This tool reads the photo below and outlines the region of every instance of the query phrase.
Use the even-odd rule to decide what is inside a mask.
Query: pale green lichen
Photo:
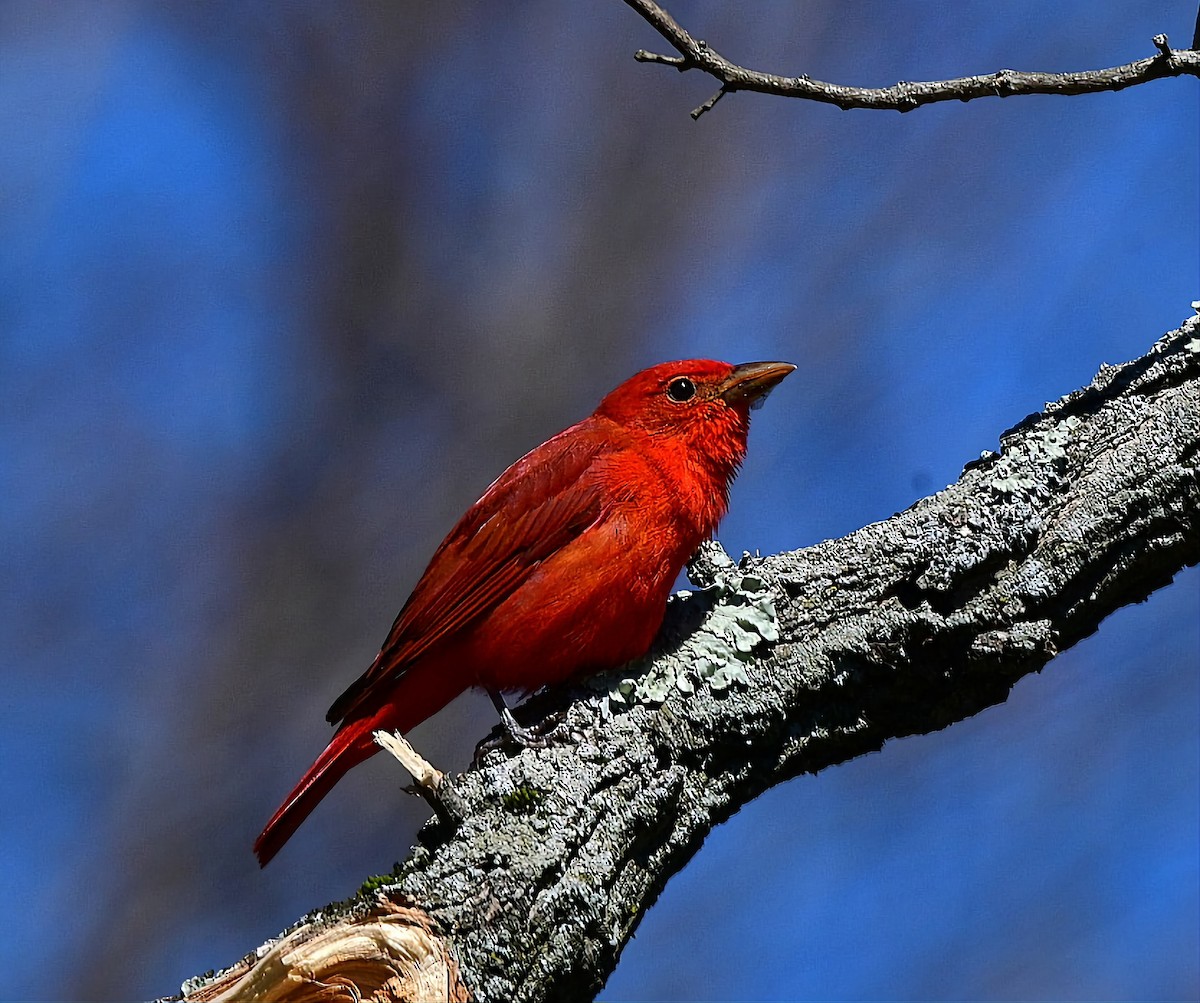
[[[774,600],[764,579],[730,565],[703,594],[716,600],[700,627],[682,643],[675,657],[657,661],[643,660],[630,666],[628,672],[615,680],[611,677],[598,677],[596,686],[607,690],[606,715],[620,707],[638,703],[655,705],[663,703],[674,689],[686,694],[694,693],[698,684],[719,692],[735,685],[746,686],[749,681],[744,668],[760,645],[777,642],[779,635]],[[691,602],[697,593],[679,593],[674,602]]]
[[[210,969],[205,972],[184,981],[181,986],[180,995],[185,997],[193,993],[202,988],[215,979],[218,972],[214,969]]]
[[[1040,481],[1027,469],[1030,464],[1049,468],[1053,474],[1067,455],[1066,446],[1072,436],[1083,423],[1079,417],[1072,415],[1050,426],[1029,434],[1019,443],[1005,449],[994,468],[990,487],[999,494],[1014,495],[1040,491],[1042,487]]]

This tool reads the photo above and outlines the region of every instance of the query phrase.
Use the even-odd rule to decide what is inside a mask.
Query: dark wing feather
[[[596,478],[584,476],[602,449],[597,436],[585,434],[587,421],[545,442],[508,468],[458,522],[434,554],[427,569],[397,617],[373,665],[334,702],[326,718],[334,723],[357,715],[359,707],[373,707],[407,671],[408,666],[442,640],[455,634],[495,608],[527,579],[541,562],[572,541],[601,516],[601,497]]]

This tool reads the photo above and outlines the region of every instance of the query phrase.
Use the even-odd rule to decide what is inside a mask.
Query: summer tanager
[[[618,666],[647,652],[661,624],[670,589],[689,556],[713,533],[727,508],[729,487],[745,455],[750,411],[796,367],[784,362],[758,362],[735,366],[718,361],[690,360],[662,364],[638,373],[606,396],[592,415],[540,445],[509,467],[466,512],[437,549],[370,668],[335,701],[326,717],[339,727],[331,741],[263,829],[253,849],[264,867],[345,772],[380,750],[371,736],[378,730],[408,732],[472,686],[486,688],[512,731],[516,727],[499,694],[503,691],[525,691]]]

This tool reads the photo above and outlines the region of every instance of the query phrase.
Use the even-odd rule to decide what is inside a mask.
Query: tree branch
[[[1166,34],[1155,35],[1153,42],[1159,54],[1129,64],[1096,70],[1061,73],[1031,72],[1002,69],[990,74],[927,82],[901,82],[886,88],[867,88],[839,85],[811,79],[806,75],[786,77],[743,67],[728,60],[702,40],[695,39],[667,11],[652,0],[625,0],[678,52],[676,56],[637,50],[635,60],[672,66],[681,72],[698,69],[718,80],[720,87],[714,96],[690,113],[696,120],[727,93],[742,90],[833,104],[845,110],[860,108],[907,112],[923,105],[953,100],[966,102],[978,98],[1038,94],[1070,95],[1119,90],[1157,79],[1182,75],[1200,76],[1200,51],[1170,49]]]
[[[370,881],[356,898],[321,911],[221,975],[185,985],[189,999],[359,999],[397,1000],[431,998],[528,1001],[587,999],[601,988],[642,915],[715,825],[772,785],[881,748],[891,738],[937,730],[1005,700],[1014,683],[1097,629],[1102,619],[1124,605],[1140,601],[1200,556],[1200,321],[1193,317],[1132,363],[1102,368],[1091,385],[1028,417],[1000,437],[1001,449],[969,464],[955,484],[881,523],[800,551],[733,563],[713,544],[689,569],[703,589],[673,599],[657,654],[624,671],[536,697],[523,706],[524,716],[556,716],[564,739],[545,748],[487,754],[478,768],[446,780],[463,809],[460,820],[427,822],[408,858],[391,876]]]

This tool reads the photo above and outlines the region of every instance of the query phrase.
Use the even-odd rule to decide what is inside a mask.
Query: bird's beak
[[[772,389],[795,369],[794,365],[782,362],[753,362],[738,365],[720,386],[719,391],[721,396],[732,405],[749,402],[749,406],[753,409],[760,407]]]

